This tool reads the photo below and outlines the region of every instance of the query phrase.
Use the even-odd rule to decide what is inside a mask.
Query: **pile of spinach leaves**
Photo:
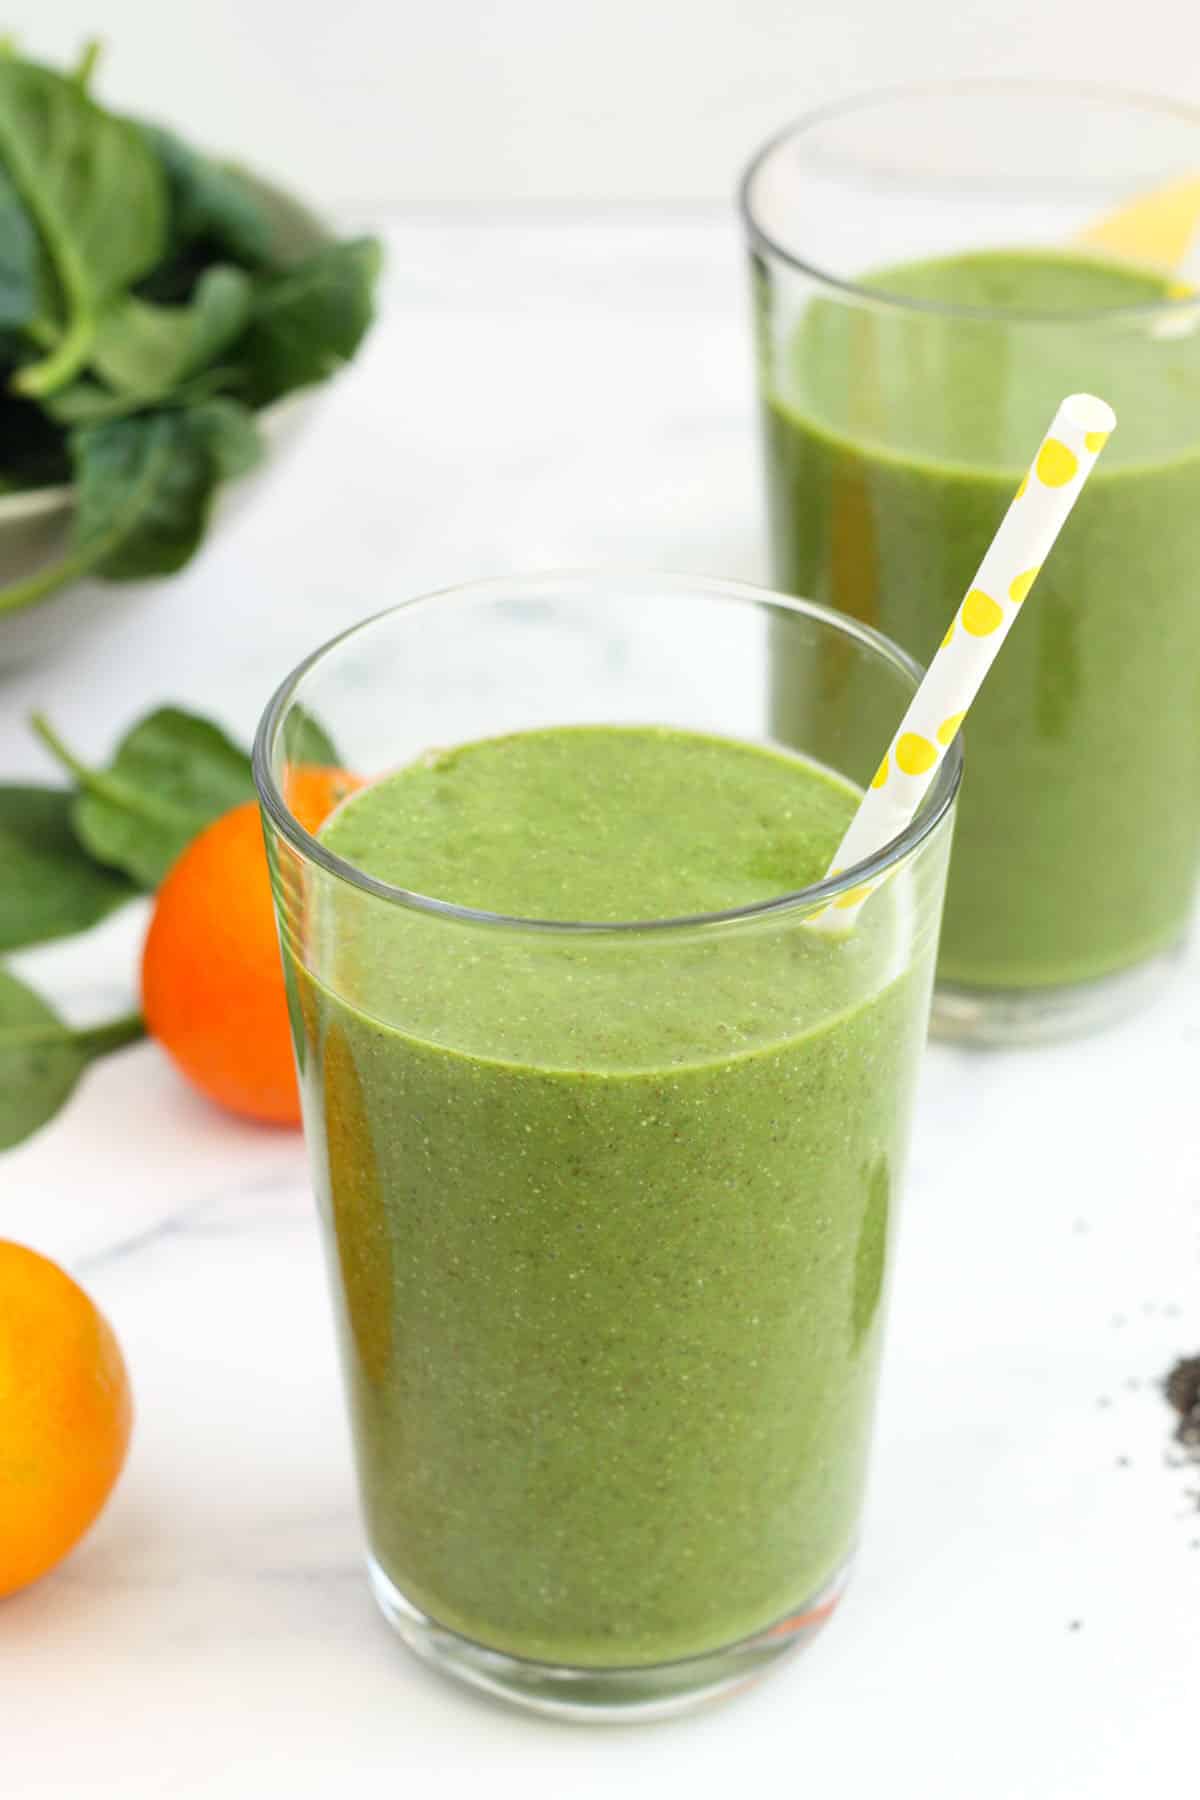
[[[76,489],[71,543],[67,555],[25,580],[0,588],[0,612],[30,605],[85,572],[120,581],[162,575],[184,565],[201,541],[218,484],[245,472],[261,454],[255,413],[294,390],[324,380],[354,354],[370,324],[381,251],[375,239],[330,240],[302,254],[270,193],[236,168],[201,155],[165,129],[107,112],[89,94],[96,53],[89,47],[76,71],[61,72],[0,52],[0,493],[70,482]]]

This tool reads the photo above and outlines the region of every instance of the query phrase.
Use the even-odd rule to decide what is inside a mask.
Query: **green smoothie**
[[[1174,944],[1183,933],[1195,888],[1200,826],[1200,321],[1188,301],[1164,311],[1165,279],[1129,266],[1056,252],[982,252],[886,270],[865,285],[919,306],[813,301],[765,375],[767,460],[775,577],[781,587],[825,601],[879,627],[928,662],[1060,398],[1090,389],[1112,402],[1121,422],[978,701],[967,726],[967,775],[956,833],[938,975],[968,987],[1024,989],[1080,982],[1119,970]],[[779,659],[775,701],[782,721],[790,711],[788,671]]]
[[[914,944],[911,876],[904,872],[869,903],[848,942],[819,936],[789,911],[686,929],[567,932],[453,920],[346,889],[304,957],[320,980],[290,960],[308,1129],[333,1241],[357,1455],[372,1555],[390,1582],[428,1616],[479,1643],[522,1657],[589,1668],[652,1664],[730,1645],[805,1605],[838,1573],[854,1545],[869,1440],[892,1217],[933,973],[929,930]],[[533,919],[614,922],[707,914],[773,900],[820,877],[858,800],[855,789],[810,762],[759,746],[656,727],[580,727],[525,732],[431,754],[353,796],[322,830],[327,848],[383,881],[465,906]]]

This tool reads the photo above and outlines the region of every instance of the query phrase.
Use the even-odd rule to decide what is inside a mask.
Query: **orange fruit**
[[[124,1465],[132,1424],[132,1399],[126,1367],[114,1333],[87,1294],[55,1263],[16,1243],[0,1239],[0,1596],[11,1594],[49,1571],[72,1549],[100,1513]]]
[[[339,768],[300,764],[289,769],[284,783],[285,797],[290,811],[307,831],[314,833],[341,801],[364,785],[362,778]]]
[[[247,802],[216,820],[193,841],[173,865],[158,892],[142,956],[142,1004],[147,1027],[189,1081],[219,1105],[260,1122],[295,1126],[300,1120],[299,1096],[293,1061],[288,1009],[261,824],[256,802]],[[290,771],[286,792],[300,822],[313,831],[337,802],[362,783],[342,770],[301,766]]]
[[[287,1005],[258,805],[251,801],[236,807],[202,831],[171,867],[157,895],[141,959],[142,1007],[148,1029],[190,1082],[218,1104],[259,1121],[298,1124],[299,1102],[292,1057]]]

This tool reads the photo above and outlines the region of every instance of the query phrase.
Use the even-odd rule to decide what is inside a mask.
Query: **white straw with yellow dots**
[[[921,683],[833,859],[827,879],[878,852],[911,822],[960,726],[1117,420],[1105,401],[1081,393],[1064,399]],[[860,907],[879,883],[874,881],[852,888],[810,921],[816,929],[841,934],[851,929]]]

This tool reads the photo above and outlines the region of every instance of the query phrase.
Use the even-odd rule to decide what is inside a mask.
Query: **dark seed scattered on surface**
[[[1190,1455],[1200,1460],[1200,1354],[1178,1360],[1162,1384],[1166,1399],[1180,1417],[1174,1438]]]

